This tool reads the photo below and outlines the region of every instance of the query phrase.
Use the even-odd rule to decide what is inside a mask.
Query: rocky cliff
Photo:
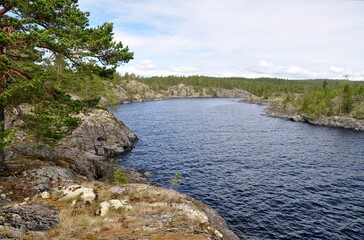
[[[80,127],[55,145],[51,147],[47,146],[39,146],[36,141],[32,139],[22,132],[18,132],[16,137],[12,143],[5,149],[7,159],[16,159],[20,157],[35,158],[42,158],[54,163],[54,164],[68,167],[78,173],[86,176],[91,179],[99,179],[110,175],[112,169],[104,162],[108,162],[107,158],[131,149],[137,138],[123,123],[119,121],[108,111],[104,109],[94,109],[87,113],[83,113],[79,115],[83,122]],[[12,123],[7,122],[7,127]]]
[[[240,239],[229,230],[225,222],[214,210],[192,198],[169,189],[160,188],[150,185],[144,175],[134,170],[117,165],[109,158],[133,148],[133,143],[138,139],[123,123],[119,121],[108,111],[104,109],[95,109],[87,113],[78,115],[83,121],[81,126],[56,145],[52,147],[40,147],[24,133],[19,132],[14,141],[6,150],[7,157],[6,162],[8,170],[0,174],[0,239],[70,239]],[[114,172],[119,168],[129,180],[129,184],[121,185],[113,184],[114,179]],[[18,123],[9,120],[7,126]]]

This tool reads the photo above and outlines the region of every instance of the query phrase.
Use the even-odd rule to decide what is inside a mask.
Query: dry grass
[[[86,187],[93,188],[97,196],[96,201],[90,204],[85,204],[81,200],[72,206],[72,201],[60,201],[62,194],[52,193],[50,199],[43,199],[39,196],[34,197],[30,202],[33,203],[41,203],[56,206],[60,211],[60,223],[58,227],[47,231],[42,236],[37,234],[22,236],[24,240],[33,239],[41,240],[46,239],[63,240],[82,239],[86,240],[101,239],[115,240],[122,239],[135,239],[166,240],[193,240],[203,240],[211,238],[211,232],[207,230],[207,227],[189,219],[187,215],[177,207],[181,203],[191,203],[187,196],[180,194],[175,191],[141,184],[129,184],[124,186],[128,189],[121,195],[114,194],[109,191],[110,185],[98,182],[90,182],[82,186]],[[100,202],[112,199],[126,200],[126,202],[131,209],[121,208],[117,210],[110,208],[106,216],[102,217],[96,214],[100,207]]]
[[[154,203],[150,204],[148,203],[142,202],[134,205],[133,211],[135,215],[143,215],[141,216],[147,215],[151,215],[166,212],[172,211],[171,207],[166,203]]]
[[[60,219],[61,225],[56,229],[54,229],[49,232],[49,236],[53,239],[76,239],[85,236],[91,232],[95,231],[103,226],[104,223],[103,218],[79,211],[80,209],[76,208],[72,209],[63,210],[60,215]]]
[[[146,185],[134,184],[130,184],[128,185],[128,189],[126,192],[130,200],[131,201],[138,202],[145,201],[151,203],[165,202],[170,203],[180,203],[183,198],[183,195],[171,189],[167,189],[159,188],[156,187],[152,189]]]
[[[92,187],[97,190],[98,200],[95,204],[87,207],[77,206],[72,209],[62,210],[61,217],[61,226],[57,230],[53,230],[50,236],[53,239],[118,239],[120,236],[126,239],[135,237],[149,239],[207,239],[208,234],[199,232],[197,235],[193,229],[200,226],[191,226],[191,221],[172,206],[171,202],[180,202],[181,195],[173,191],[157,188],[150,189],[150,187],[141,185],[128,185],[128,190],[118,199],[128,199],[129,204],[132,206],[132,210],[114,210],[110,209],[106,218],[94,215],[95,209],[101,201],[107,201],[116,197],[115,195],[109,192],[107,187],[101,186],[89,185],[86,187]]]

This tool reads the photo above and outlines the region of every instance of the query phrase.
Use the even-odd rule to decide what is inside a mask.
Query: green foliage
[[[324,90],[327,89],[328,84],[327,80],[324,80],[322,86],[322,87]]]
[[[4,113],[5,107],[8,113],[13,113],[22,119],[24,123],[21,127],[39,141],[50,142],[57,141],[77,127],[80,123],[80,119],[72,116],[97,103],[98,99],[91,90],[104,89],[101,83],[93,78],[111,78],[117,66],[128,61],[133,58],[133,53],[120,42],[113,42],[113,24],[105,23],[97,27],[89,27],[88,19],[89,13],[81,11],[78,7],[77,0],[4,0],[0,2],[1,16],[0,43],[0,112]],[[86,101],[74,101],[64,92],[76,87],[85,91]],[[0,165],[2,158],[2,150],[5,144],[9,143],[8,138],[10,130],[4,132],[1,126],[0,135]],[[28,106],[26,111],[21,110],[25,105]],[[3,127],[5,119],[0,119]]]
[[[16,128],[13,128],[6,130],[2,132],[0,132],[0,139],[2,139],[2,141],[0,141],[0,148],[3,148],[8,144],[14,139],[16,134],[19,129],[15,127]]]
[[[113,183],[116,184],[128,184],[128,180],[124,174],[120,169],[118,169],[114,172],[114,176]]]
[[[29,113],[25,115],[23,119],[25,124],[22,127],[27,133],[32,135],[38,141],[45,143],[51,143],[62,139],[65,134],[69,134],[81,124],[81,120],[77,117],[73,117],[72,114],[77,114],[84,108],[89,107],[89,102],[74,101],[62,91],[52,92],[58,97],[56,102],[53,98],[45,97],[37,103],[33,103]]]
[[[292,102],[292,98],[291,93],[287,93],[283,101],[283,108],[286,109],[287,108],[287,104],[291,102]]]
[[[170,188],[173,188],[177,186],[181,183],[182,179],[182,175],[178,172],[176,172],[174,177],[169,180],[170,184],[171,182]]]
[[[364,120],[364,102],[361,102],[353,111],[353,117],[355,117],[355,118],[360,120]]]
[[[346,83],[343,89],[342,106],[343,112],[346,114],[350,113],[352,111],[353,105],[353,97],[351,87],[347,84]]]

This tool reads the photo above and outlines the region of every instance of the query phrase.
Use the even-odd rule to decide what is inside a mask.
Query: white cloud
[[[263,69],[270,70],[270,71],[274,69],[274,67],[272,63],[270,62],[268,62],[264,60],[262,60],[261,62],[260,60],[259,67],[261,67]]]
[[[148,60],[144,60],[140,61],[140,63],[139,68],[144,70],[148,70],[155,69],[154,63],[153,65],[152,62]]]
[[[194,67],[182,66],[172,66],[167,68],[157,67],[149,60],[141,60],[139,63],[135,64],[131,64],[121,67],[118,69],[121,74],[123,74],[127,72],[129,73],[133,73],[137,75],[146,76],[167,76],[171,75],[180,76],[185,76],[196,75],[198,71],[198,69]]]
[[[303,78],[307,77],[311,78],[318,77],[318,74],[308,69],[302,69],[301,67],[295,66],[276,66],[271,62],[263,60],[261,60],[258,65],[254,68],[252,69],[256,71],[256,72],[266,74],[270,74],[270,76],[280,76],[284,77],[292,75],[296,76],[298,78]]]
[[[302,0],[277,0],[263,1],[241,0],[186,0],[182,1],[178,0],[127,0],[123,1],[113,0],[98,1],[94,0],[79,0],[80,6],[91,13],[92,22],[98,22],[110,21],[115,22],[116,39],[123,41],[135,54],[135,61],[139,64],[141,60],[148,59],[154,63],[156,73],[185,72],[219,76],[224,75],[256,75],[267,74],[271,76],[290,78],[321,78],[335,76],[348,72],[359,73],[363,70],[364,54],[364,33],[362,29],[364,25],[364,1],[338,0],[324,1]],[[173,66],[178,67],[187,66],[196,70],[174,71]],[[132,61],[125,67],[138,65]]]
[[[338,73],[342,73],[346,70],[342,67],[332,66],[330,67],[330,71],[337,74]]]
[[[188,73],[192,73],[197,71],[198,69],[194,67],[188,67],[184,66],[178,67],[172,66],[171,69],[175,72]]]

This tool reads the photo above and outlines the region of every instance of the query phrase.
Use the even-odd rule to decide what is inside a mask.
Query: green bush
[[[124,174],[120,169],[117,169],[114,173],[114,178],[113,183],[116,184],[128,184],[128,180]]]

